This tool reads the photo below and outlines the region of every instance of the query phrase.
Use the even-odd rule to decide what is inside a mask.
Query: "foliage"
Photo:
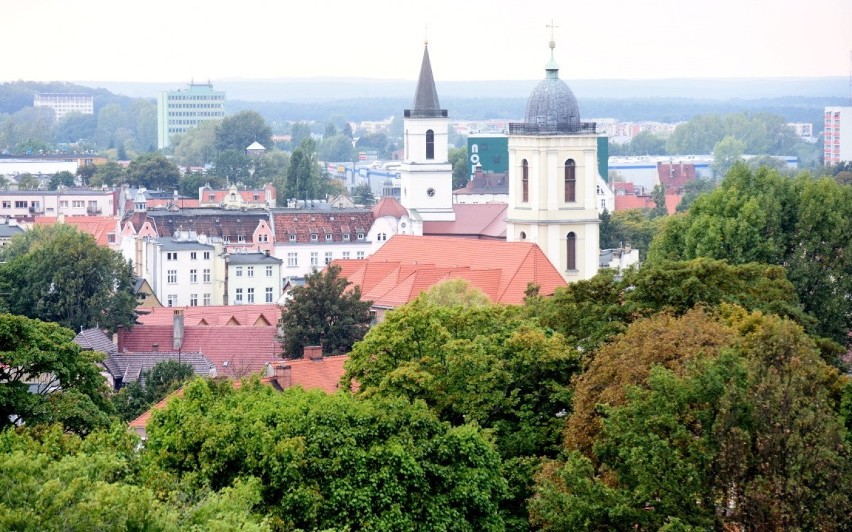
[[[183,397],[171,401],[165,410],[156,412],[148,428],[147,452],[156,465],[174,476],[182,477],[188,486],[218,490],[232,485],[242,478],[259,478],[262,486],[262,509],[284,529],[346,529],[356,524],[367,530],[451,529],[462,530],[502,530],[496,504],[506,491],[497,454],[474,425],[454,427],[439,421],[422,403],[410,403],[402,399],[358,400],[347,394],[330,395],[293,388],[280,393],[255,381],[235,390],[230,383],[195,380],[187,386]]]
[[[565,462],[550,464],[539,478],[538,493],[530,505],[534,522],[546,529],[563,529],[567,523],[584,523],[585,529],[656,529],[672,523],[701,528],[732,528],[748,530],[841,529],[852,519],[852,503],[846,495],[852,487],[852,470],[849,445],[843,441],[835,396],[839,375],[820,360],[817,348],[800,327],[782,318],[728,309],[725,322],[736,333],[731,348],[697,357],[682,352],[680,371],[638,362],[649,373],[641,386],[629,387],[626,402],[619,406],[604,406],[603,430],[594,443],[595,460],[575,451],[568,453]]]
[[[610,142],[609,154],[612,156],[633,156],[664,155],[667,153],[666,148],[666,139],[653,133],[647,131],[643,131],[636,134],[627,144],[621,144]]]
[[[742,157],[745,152],[745,142],[729,135],[724,138],[714,145],[713,150],[713,162],[711,166],[715,176],[724,176],[731,168],[736,163],[742,160]]]
[[[94,174],[90,179],[88,184],[92,187],[99,187],[104,185],[110,187],[124,183],[127,178],[127,170],[119,164],[113,161],[108,162],[97,166]]]
[[[350,138],[342,133],[323,138],[318,148],[318,158],[323,161],[332,162],[354,161],[356,154]]]
[[[427,291],[421,295],[427,303],[438,306],[447,307],[453,307],[457,306],[466,307],[483,306],[490,305],[490,300],[487,295],[464,279],[458,278],[441,281],[434,285]]]
[[[136,187],[144,187],[151,190],[177,190],[180,177],[180,172],[177,166],[162,155],[155,153],[146,153],[131,161],[127,169],[127,178],[130,185]]]
[[[686,212],[698,196],[711,191],[717,186],[718,182],[715,180],[707,178],[698,177],[695,179],[687,181],[684,185],[684,192],[680,202],[675,210],[678,212]]]
[[[669,154],[699,154],[715,152],[715,147],[727,137],[731,139],[725,145],[736,141],[740,154],[745,153],[756,155],[788,155],[794,151],[794,147],[799,141],[792,130],[786,126],[787,120],[781,116],[764,112],[750,113],[739,112],[725,115],[709,114],[696,116],[687,122],[678,126],[667,141],[667,150]]]
[[[56,122],[55,137],[56,142],[65,143],[75,143],[82,140],[91,140],[94,136],[97,122],[96,117],[92,114],[84,114],[77,112],[69,112]]]
[[[304,285],[294,287],[291,300],[287,304],[282,313],[281,326],[284,337],[284,353],[287,358],[301,358],[305,346],[322,345],[324,354],[337,354],[348,353],[354,343],[360,340],[366,333],[371,320],[370,311],[371,302],[361,300],[361,293],[359,285],[347,290],[350,283],[340,275],[340,267],[332,264],[323,271],[314,271],[306,276]]]
[[[291,126],[291,139],[290,143],[292,147],[297,147],[302,144],[303,140],[311,138],[311,133],[310,124],[302,121],[293,122]]]
[[[113,403],[119,416],[123,421],[128,422],[136,418],[168,395],[194,376],[194,371],[191,365],[169,360],[155,364],[150,370],[143,371],[138,380],[128,384],[112,397]]]
[[[655,206],[650,210],[649,215],[650,219],[655,219],[664,216],[668,214],[666,203],[665,186],[662,184],[658,184],[653,187],[652,197]]]
[[[199,189],[207,185],[214,189],[223,189],[226,185],[226,181],[219,177],[211,175],[206,175],[200,172],[186,172],[181,178],[179,182],[179,193],[183,196],[193,198],[199,197]]]
[[[199,167],[213,162],[216,152],[216,133],[221,124],[221,120],[203,120],[195,127],[179,135],[174,135],[171,139],[171,143],[174,147],[174,155],[178,164],[189,167],[195,166]]]
[[[96,427],[108,425],[112,409],[106,397],[107,386],[96,363],[101,360],[100,355],[90,351],[83,351],[73,342],[74,332],[55,324],[8,314],[0,314],[0,383],[0,430],[14,423],[32,426],[45,423],[61,423],[66,431],[85,433]]]
[[[364,205],[368,206],[373,204],[375,198],[372,192],[369,182],[363,181],[351,189],[350,196],[353,202],[357,205]]]
[[[21,174],[16,178],[19,190],[35,190],[39,188],[40,184],[39,179],[35,176],[28,172],[26,172]]]
[[[453,190],[459,189],[465,187],[469,181],[471,172],[468,168],[468,163],[467,146],[456,148],[450,148],[448,156],[448,160],[452,167],[452,184]]]
[[[231,149],[220,152],[215,158],[213,172],[216,176],[224,179],[230,183],[242,182],[251,176],[253,168],[253,163],[252,158],[247,155],[244,150],[238,150]]]
[[[649,262],[667,258],[680,260],[701,257],[724,259],[734,264],[756,262],[784,266],[805,311],[818,319],[816,332],[842,344],[848,344],[847,332],[852,328],[852,317],[848,303],[852,295],[852,255],[846,251],[852,239],[852,188],[843,186],[828,178],[814,179],[805,173],[792,180],[771,169],[763,168],[753,171],[744,165],[737,165],[728,174],[717,189],[698,198],[687,213],[670,218],[655,239],[649,254]]]
[[[16,236],[4,247],[0,257],[7,262],[0,267],[0,300],[4,309],[12,313],[58,323],[72,329],[98,327],[114,331],[120,326],[130,327],[135,321],[135,297],[132,291],[132,270],[128,262],[116,251],[97,245],[92,235],[79,232],[74,226],[58,225],[38,226]]]
[[[272,147],[272,130],[263,117],[255,111],[242,111],[234,115],[224,118],[216,129],[215,144],[216,150],[220,152],[231,150],[242,152],[255,141],[259,143],[268,149]]]
[[[255,479],[246,479],[216,493],[201,491],[186,494],[177,483],[145,482],[144,477],[161,478],[155,471],[145,467],[143,453],[137,453],[138,440],[119,424],[106,431],[96,431],[83,440],[63,432],[56,426],[35,430],[7,430],[0,435],[0,528],[7,530],[193,530],[269,530],[268,524],[250,512],[260,501],[260,483]]]
[[[76,177],[75,174],[68,171],[60,171],[52,175],[48,183],[49,190],[57,190],[61,187],[68,188],[74,186]]]

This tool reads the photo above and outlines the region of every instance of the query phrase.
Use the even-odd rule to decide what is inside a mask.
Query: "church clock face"
[[[431,188],[428,188],[426,192],[429,198],[436,196],[435,195],[435,189],[430,187]]]

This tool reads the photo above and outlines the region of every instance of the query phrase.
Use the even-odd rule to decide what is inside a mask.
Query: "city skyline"
[[[552,0],[535,0],[522,4],[506,0],[455,2],[440,0],[414,5],[383,0],[361,3],[327,0],[292,5],[259,0],[241,10],[225,10],[195,2],[167,2],[163,0],[117,4],[100,0],[81,0],[72,6],[59,0],[43,0],[18,4],[4,13],[3,41],[11,52],[5,57],[0,81],[140,81],[165,82],[213,80],[349,77],[380,79],[416,79],[424,40],[428,39],[436,80],[524,80],[541,78],[543,66],[549,60],[550,20],[555,22],[556,59],[564,79],[616,79],[809,77],[849,76],[852,35],[844,28],[852,18],[852,3],[844,0],[815,0],[809,3],[721,0],[712,4],[659,0],[640,2],[624,0],[573,5]]]

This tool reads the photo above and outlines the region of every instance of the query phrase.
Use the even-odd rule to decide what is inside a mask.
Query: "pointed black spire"
[[[432,72],[431,64],[428,51],[428,43],[424,49],[424,53],[420,73],[416,90],[412,109],[405,112],[405,117],[447,117],[447,111],[440,108],[437,92]]]

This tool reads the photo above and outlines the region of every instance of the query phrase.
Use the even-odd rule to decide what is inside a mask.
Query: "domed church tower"
[[[507,241],[531,241],[536,243],[568,282],[589,279],[597,273],[599,262],[599,221],[596,204],[598,174],[597,165],[597,137],[594,123],[581,123],[579,108],[573,92],[558,76],[558,67],[553,56],[555,42],[550,40],[551,58],[545,68],[546,76],[532,92],[527,102],[524,122],[509,124],[509,205],[506,222]]]
[[[455,221],[452,194],[452,166],[448,160],[448,138],[449,120],[447,110],[440,108],[429,56],[427,43],[425,47],[412,109],[405,110],[403,123],[404,131],[404,152],[403,161],[400,167],[401,199],[400,203],[408,210],[413,223],[417,224],[423,221]]]

